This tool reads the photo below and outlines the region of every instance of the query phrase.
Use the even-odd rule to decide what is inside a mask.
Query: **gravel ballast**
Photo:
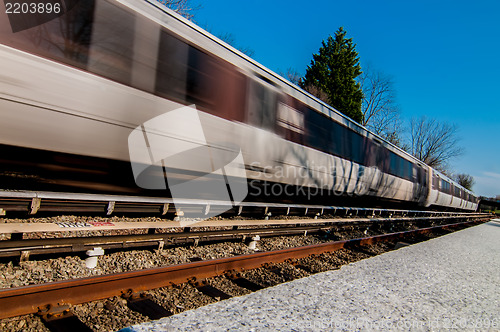
[[[234,330],[257,331],[307,331],[330,330],[346,331],[359,330],[365,331],[385,330],[438,331],[444,330],[467,331],[500,331],[500,323],[500,224],[498,220],[406,247],[344,266],[338,270],[324,272],[276,286],[247,295],[215,303],[166,318],[131,327],[129,331],[219,331]]]

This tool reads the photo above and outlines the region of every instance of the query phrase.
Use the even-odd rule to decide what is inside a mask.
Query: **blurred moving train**
[[[336,205],[349,201],[358,206],[389,203],[424,208],[446,208],[476,211],[478,200],[472,193],[395,146],[387,142],[172,11],[152,0],[70,0],[62,2],[64,14],[42,23],[37,21],[35,26],[13,29],[19,14],[0,12],[0,189],[43,189],[49,186],[96,192],[152,194],[134,184],[127,139],[133,130],[150,119],[187,105],[195,105],[204,118],[207,141],[217,150],[217,142],[230,142],[242,151],[247,184],[262,193],[264,182],[282,186],[270,193],[275,196],[294,198],[287,186],[295,188],[319,189],[327,204]],[[176,170],[180,177],[191,177],[205,171],[192,166]],[[180,142],[190,138],[178,135],[172,138]]]

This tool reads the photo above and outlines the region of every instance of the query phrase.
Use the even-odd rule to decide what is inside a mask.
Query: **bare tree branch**
[[[310,84],[308,85],[303,86],[303,89],[312,95],[316,97],[321,100],[327,104],[331,105],[330,99],[327,93],[325,92],[320,88],[314,85]]]
[[[283,77],[287,79],[290,82],[300,87],[302,82],[302,78],[300,74],[294,69],[290,67],[288,68],[287,68],[286,72],[279,71],[278,74]]]
[[[380,72],[375,72],[367,65],[360,77],[359,82],[362,88],[364,96],[362,106],[362,110],[364,118],[362,124],[367,127],[371,131],[397,145],[401,145],[400,135],[402,131],[402,123],[400,117],[400,111],[395,102],[395,93],[392,78]]]
[[[471,175],[467,174],[457,174],[453,177],[456,182],[465,188],[469,190],[471,190],[475,183],[475,180]]]
[[[429,119],[424,116],[419,119],[412,118],[410,125],[410,142],[408,146],[408,152],[428,165],[441,171],[447,172],[447,162],[451,159],[459,156],[463,154],[463,149],[458,146],[458,139],[457,135],[458,129],[455,125],[451,125],[446,123],[441,123],[434,119]]]
[[[234,35],[231,33],[226,33],[222,34],[217,34],[217,37],[223,41],[237,49],[248,56],[251,57],[254,55],[255,51],[248,47],[241,47],[236,44]]]
[[[192,19],[194,15],[193,12],[200,8],[200,6],[199,5],[193,6],[190,4],[190,0],[158,0],[158,1],[174,11],[188,19]]]

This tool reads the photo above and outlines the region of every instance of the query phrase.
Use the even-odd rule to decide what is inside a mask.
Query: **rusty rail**
[[[472,221],[402,232],[321,244],[232,257],[136,271],[40,284],[0,290],[0,319],[34,313],[50,306],[73,305],[103,299],[115,296],[169,286],[194,280],[212,277],[230,272],[258,268],[265,264],[282,262],[292,258],[296,259],[355,246],[366,245],[384,241],[395,240],[411,235],[419,235],[437,230],[473,224],[484,220]]]

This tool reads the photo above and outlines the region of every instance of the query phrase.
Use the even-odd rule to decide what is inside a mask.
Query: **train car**
[[[477,210],[479,202],[479,199],[470,191],[464,188],[444,175],[434,170],[430,174],[431,189],[426,204],[427,206],[446,207],[454,209],[469,210]]]
[[[214,162],[167,163],[164,156],[174,156],[185,150],[196,151],[197,147],[209,146],[213,155],[241,155],[243,161],[223,175],[247,184],[250,191],[246,199],[322,200],[329,204],[393,204],[473,210],[477,209],[477,199],[473,194],[400,149],[384,140],[243,54],[155,1],[110,0],[66,1],[62,14],[47,21],[28,24],[13,13],[0,12],[0,180],[2,189],[34,189],[57,188],[83,191],[154,195],[166,195],[162,184],[167,173],[180,182],[215,172]],[[149,155],[139,157],[131,152],[141,148],[141,143],[129,140],[133,132],[144,133]],[[142,170],[152,165],[158,166],[148,173],[148,184],[139,184],[133,165]],[[161,117],[164,124],[147,133],[143,129]],[[190,105],[197,110],[197,120],[188,117],[189,111],[178,111]],[[160,141],[159,156],[154,156],[150,147]]]

